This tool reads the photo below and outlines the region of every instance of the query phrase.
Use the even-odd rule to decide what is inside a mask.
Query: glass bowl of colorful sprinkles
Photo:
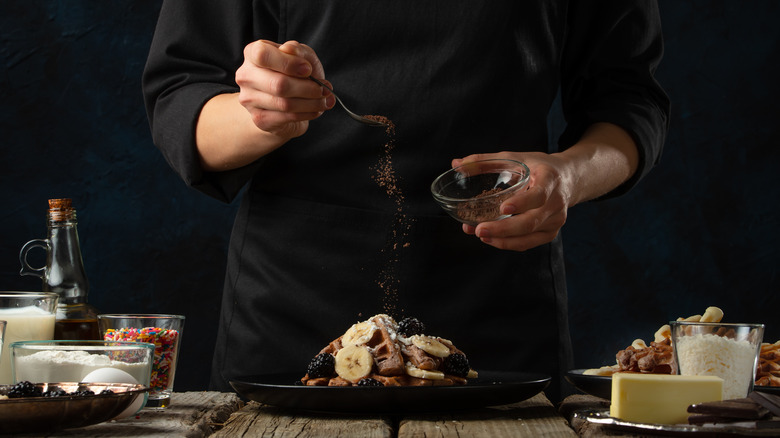
[[[155,346],[149,389],[149,396],[144,408],[151,409],[164,409],[170,406],[170,397],[172,392],[181,337],[185,319],[183,315],[161,314],[100,314],[98,318],[100,331],[105,341],[124,341],[149,343]]]

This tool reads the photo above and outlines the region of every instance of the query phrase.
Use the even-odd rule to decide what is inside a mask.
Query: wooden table
[[[176,438],[180,437],[197,438],[210,436],[217,430],[221,428],[224,422],[244,405],[234,393],[204,392],[173,393],[170,409],[155,411],[143,411],[137,416],[75,429],[69,429],[49,434],[27,434],[14,436],[35,437],[98,437]]]
[[[163,411],[144,411],[138,416],[77,429],[72,429],[50,434],[28,434],[29,437],[160,437],[173,438],[182,437],[195,438],[206,437],[223,438],[239,436],[246,437],[325,437],[329,436],[352,437],[487,437],[491,438],[514,437],[578,437],[578,433],[570,426],[568,418],[576,409],[597,407],[604,404],[603,400],[587,396],[569,397],[558,410],[542,392],[528,400],[514,404],[462,412],[393,416],[318,414],[282,409],[254,402],[244,403],[233,393],[206,392],[187,392],[173,394],[171,408]],[[631,436],[612,433],[580,424],[575,424],[582,436]]]
[[[275,408],[251,402],[233,415],[220,431],[212,436],[223,438],[238,436],[256,437],[267,436],[321,437],[326,436],[387,438],[392,437],[480,437],[490,438],[513,437],[577,437],[565,418],[560,415],[550,401],[542,393],[521,403],[478,410],[443,414],[429,414],[394,416],[360,416],[301,413]]]
[[[575,418],[574,413],[584,411],[598,409],[608,409],[610,405],[610,401],[589,395],[574,395],[566,398],[561,404],[559,408],[559,412],[569,423],[578,436],[585,438],[607,437],[640,438],[651,437],[650,435],[644,435],[632,434],[612,429],[602,425],[592,423],[580,418]],[[652,436],[657,437],[658,435]]]

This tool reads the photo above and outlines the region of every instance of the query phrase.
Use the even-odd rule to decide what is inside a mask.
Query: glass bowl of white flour
[[[112,383],[128,383],[149,386],[154,354],[154,345],[149,343],[110,341],[77,341],[56,340],[52,341],[23,341],[12,343],[10,347],[14,382],[29,381],[34,383],[69,382]]]

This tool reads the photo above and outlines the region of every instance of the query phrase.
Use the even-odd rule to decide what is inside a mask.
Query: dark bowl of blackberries
[[[518,161],[501,159],[490,159],[470,162],[446,171],[435,179],[431,186],[431,193],[436,202],[451,216],[462,223],[475,226],[482,222],[501,220],[511,215],[502,213],[500,207],[502,203],[518,192],[526,188],[530,178],[530,169],[523,163]]]
[[[60,430],[87,426],[111,420],[121,413],[148,390],[146,386],[135,384],[109,383],[79,383],[69,382],[47,383],[32,383],[27,380],[11,385],[0,385],[0,433],[54,432]]]

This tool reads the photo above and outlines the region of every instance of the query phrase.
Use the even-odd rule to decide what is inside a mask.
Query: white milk
[[[5,320],[7,323],[2,348],[0,355],[0,384],[10,384],[14,383],[11,368],[11,364],[12,360],[10,352],[10,344],[17,341],[36,340],[51,340],[54,335],[54,331],[55,315],[39,308],[32,306],[19,308],[0,309],[0,320]]]

